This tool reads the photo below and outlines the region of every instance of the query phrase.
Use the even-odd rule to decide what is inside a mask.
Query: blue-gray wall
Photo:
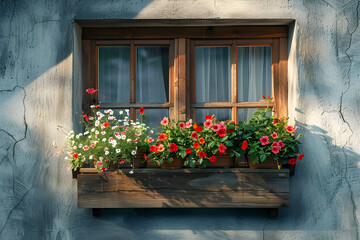
[[[356,239],[359,235],[360,173],[360,133],[358,125],[360,121],[360,52],[359,1],[313,0],[213,0],[104,1],[99,0],[9,1],[0,1],[0,212],[0,239],[263,239]],[[298,164],[296,176],[291,178],[291,208],[280,210],[278,219],[268,219],[264,210],[109,210],[100,218],[93,218],[90,210],[76,208],[76,182],[65,169],[68,165],[56,155],[52,143],[64,144],[64,136],[57,129],[58,124],[68,129],[72,128],[79,84],[79,46],[76,39],[74,19],[136,19],[218,18],[257,19],[295,19],[289,44],[289,114],[304,136],[301,148],[306,157]]]

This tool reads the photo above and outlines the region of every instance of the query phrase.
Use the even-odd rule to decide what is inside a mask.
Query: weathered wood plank
[[[218,38],[222,39],[237,38],[261,38],[288,37],[288,26],[225,26],[223,27],[160,27],[156,28],[142,27],[132,27],[110,28],[83,28],[83,39],[100,39],[104,40],[109,39],[149,39],[154,38],[158,39],[181,38],[189,38],[196,39],[201,38],[205,39]]]
[[[88,171],[81,169],[78,178],[78,207],[83,208],[149,208],[172,207],[174,208],[183,207],[251,207],[272,208],[285,207],[289,206],[289,169],[278,170],[262,169],[188,169],[174,170],[152,169],[135,169],[134,173],[130,175],[130,169],[122,169],[121,173],[109,172],[106,174],[108,182],[104,181],[101,173],[96,173],[92,170]]]

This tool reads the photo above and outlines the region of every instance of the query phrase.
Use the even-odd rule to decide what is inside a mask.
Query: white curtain
[[[136,102],[168,102],[169,84],[169,52],[168,47],[137,47],[136,76]]]
[[[231,65],[230,54],[230,47],[196,47],[196,102],[227,102],[231,101],[231,96],[230,69]],[[196,122],[203,122],[205,115],[210,115],[215,114],[218,120],[225,120],[231,118],[231,113],[230,109],[196,109]]]
[[[238,47],[238,102],[256,102],[262,99],[262,95],[268,96],[269,95],[271,96],[272,77],[271,70],[271,46],[262,46],[258,47]],[[257,109],[239,109],[238,120],[243,121],[249,120]]]
[[[129,102],[130,98],[130,91],[129,93],[130,85],[130,67],[129,63],[130,59],[130,51],[129,47],[99,47],[98,58],[98,66],[99,102]]]

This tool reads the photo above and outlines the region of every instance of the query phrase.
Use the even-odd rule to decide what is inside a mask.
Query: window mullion
[[[233,103],[237,103],[238,101],[238,90],[237,71],[237,49],[236,40],[233,40],[231,48],[231,102]],[[231,115],[232,120],[236,121],[237,123],[238,119],[238,110],[236,106],[234,106],[233,108],[232,106],[232,111]]]
[[[135,103],[136,101],[136,47],[133,40],[131,40],[130,45],[130,103]],[[136,120],[136,109],[134,108],[130,108],[130,119],[134,121]]]

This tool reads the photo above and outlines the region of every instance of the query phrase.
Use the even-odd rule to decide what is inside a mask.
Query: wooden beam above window
[[[210,39],[214,38],[219,39],[229,39],[235,38],[239,39],[254,38],[268,38],[281,37],[285,38],[288,37],[288,26],[233,26],[229,27],[159,27],[155,28],[143,27],[132,27],[110,28],[83,28],[83,39],[95,40],[118,39],[163,39],[184,38],[195,39],[199,38],[204,39]]]

